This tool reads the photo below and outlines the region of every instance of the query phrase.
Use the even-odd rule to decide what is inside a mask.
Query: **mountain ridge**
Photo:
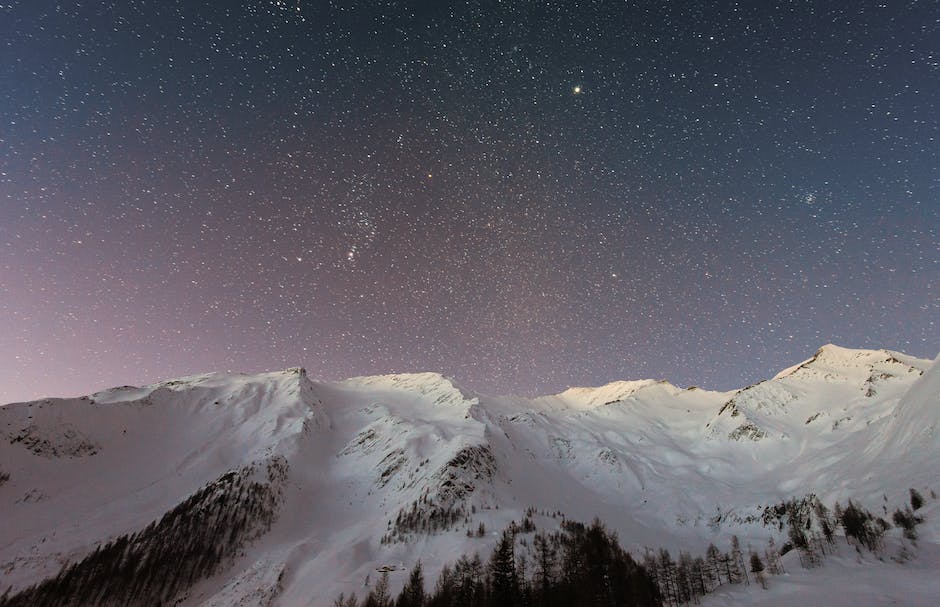
[[[260,374],[199,374],[140,387],[119,387],[72,399],[48,399],[0,406],[0,472],[10,476],[0,487],[0,502],[10,522],[0,533],[0,570],[14,591],[48,577],[109,539],[138,531],[200,491],[238,471],[284,465],[272,492],[271,526],[225,567],[186,591],[182,604],[232,603],[244,580],[263,580],[282,604],[305,604],[315,579],[323,599],[354,588],[376,567],[406,567],[420,557],[426,561],[430,578],[451,555],[487,549],[494,539],[488,534],[477,538],[477,528],[498,529],[530,511],[559,512],[585,521],[600,516],[635,549],[648,544],[700,550],[726,529],[752,541],[765,541],[771,531],[755,521],[769,504],[812,493],[829,502],[850,497],[875,504],[883,494],[897,500],[914,483],[923,489],[935,475],[934,457],[940,454],[935,428],[940,418],[940,366],[931,361],[883,350],[851,350],[828,345],[789,372],[731,392],[682,389],[660,380],[621,381],[534,398],[478,395],[439,373],[394,374],[325,382],[311,380],[301,367]],[[538,525],[558,524],[550,517],[538,516]]]

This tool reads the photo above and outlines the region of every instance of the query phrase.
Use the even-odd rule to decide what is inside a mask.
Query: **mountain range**
[[[119,549],[150,568],[134,592],[157,592],[182,605],[328,605],[339,592],[359,592],[385,571],[396,588],[419,558],[431,582],[444,564],[464,554],[489,553],[503,527],[527,517],[539,528],[556,528],[562,519],[603,521],[635,555],[647,547],[699,552],[734,535],[761,547],[780,530],[768,517],[776,504],[810,495],[827,504],[850,499],[878,511],[904,503],[911,487],[925,495],[940,489],[940,363],[887,350],[859,350],[826,345],[808,359],[754,385],[726,392],[678,387],[662,380],[621,381],[534,398],[478,394],[437,373],[383,375],[328,382],[312,380],[302,368],[252,375],[209,373],[139,387],[121,386],[78,398],[53,398],[0,406],[0,590],[12,597],[69,569],[93,586],[98,578],[88,559]],[[929,497],[919,548],[931,559],[940,546],[937,501]],[[165,579],[181,569],[189,572],[184,579]],[[926,592],[940,591],[925,576]]]

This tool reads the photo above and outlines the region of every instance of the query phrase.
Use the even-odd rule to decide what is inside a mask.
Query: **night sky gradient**
[[[254,371],[300,366],[324,380],[375,373],[435,370],[481,392],[533,394],[646,376],[717,389],[744,386],[811,355],[822,343],[894,349],[933,358],[940,347],[940,2],[916,2],[324,2],[50,2],[0,2],[0,402],[85,392],[212,370]]]

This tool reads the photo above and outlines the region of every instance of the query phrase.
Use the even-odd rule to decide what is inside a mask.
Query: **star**
[[[405,370],[438,370],[481,392],[549,393],[566,386],[648,375],[729,390],[770,375],[828,341],[884,347],[933,358],[940,339],[940,214],[936,200],[940,87],[932,41],[922,28],[935,19],[927,3],[883,3],[876,18],[846,19],[837,6],[795,12],[784,3],[757,3],[731,10],[706,2],[692,16],[672,2],[653,12],[639,3],[551,3],[551,10],[528,11],[511,2],[491,3],[484,28],[475,2],[390,16],[380,3],[364,3],[355,20],[371,33],[351,36],[349,16],[320,3],[272,0],[235,3],[222,12],[205,3],[133,3],[111,16],[89,3],[64,3],[51,13],[38,3],[0,3],[4,21],[19,24],[3,44],[15,76],[0,98],[5,156],[0,161],[0,402],[85,391],[215,369],[269,369],[306,363],[312,374],[335,378]],[[121,337],[127,330],[161,339],[143,351]],[[110,19],[129,17],[127,36],[110,36]],[[757,330],[772,317],[777,332]],[[831,40],[863,40],[842,49]],[[75,347],[98,356],[69,357]]]

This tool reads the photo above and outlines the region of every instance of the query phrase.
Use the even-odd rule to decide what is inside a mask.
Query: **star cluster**
[[[826,342],[936,356],[940,339],[940,25],[934,2],[809,2],[362,2],[254,1],[211,3],[130,0],[116,3],[9,2],[0,5],[0,401],[72,393],[211,370],[258,370],[300,365],[322,378],[436,369],[481,392],[548,393],[572,385],[646,376],[723,389],[749,384],[805,357]]]

